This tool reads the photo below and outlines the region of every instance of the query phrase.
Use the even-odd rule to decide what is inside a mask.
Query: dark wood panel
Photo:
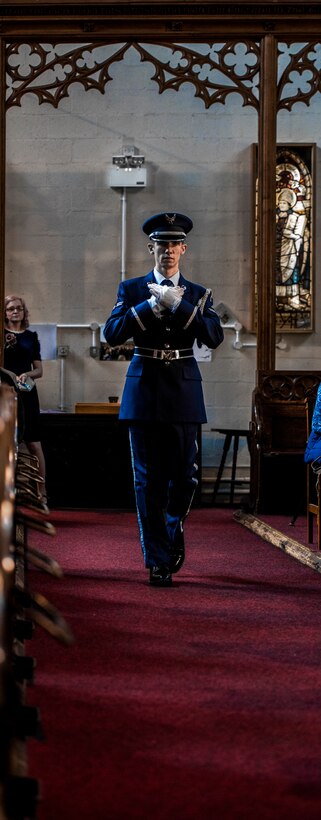
[[[42,443],[46,461],[48,497],[50,506],[82,508],[134,508],[134,494],[127,427],[119,421],[117,416],[109,415],[54,413],[41,413],[42,431]]]

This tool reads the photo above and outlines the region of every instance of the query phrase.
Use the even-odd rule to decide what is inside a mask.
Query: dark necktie
[[[165,279],[160,282],[161,286],[168,285],[166,286],[174,287],[174,285],[171,279]]]

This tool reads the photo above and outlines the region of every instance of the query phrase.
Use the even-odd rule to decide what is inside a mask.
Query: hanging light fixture
[[[127,146],[122,149],[122,153],[118,155],[113,156],[112,160],[114,165],[115,165],[120,169],[130,172],[134,169],[140,168],[144,165],[145,157],[137,152],[137,149],[133,146]]]

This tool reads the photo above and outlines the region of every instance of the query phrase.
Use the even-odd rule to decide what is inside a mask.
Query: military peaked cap
[[[169,212],[154,215],[144,222],[142,229],[144,233],[148,235],[151,240],[155,240],[177,242],[185,241],[187,233],[189,233],[193,227],[193,223],[191,219],[183,214]]]

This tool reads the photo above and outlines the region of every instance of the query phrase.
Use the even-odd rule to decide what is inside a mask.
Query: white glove
[[[175,286],[159,285],[155,283],[149,283],[148,286],[151,294],[155,296],[156,300],[163,308],[167,308],[173,311],[175,311],[181,301],[182,297],[184,293],[184,288],[179,286]]]
[[[157,318],[161,318],[162,315],[165,310],[165,307],[161,306],[154,295],[153,295],[147,300],[153,312]]]

